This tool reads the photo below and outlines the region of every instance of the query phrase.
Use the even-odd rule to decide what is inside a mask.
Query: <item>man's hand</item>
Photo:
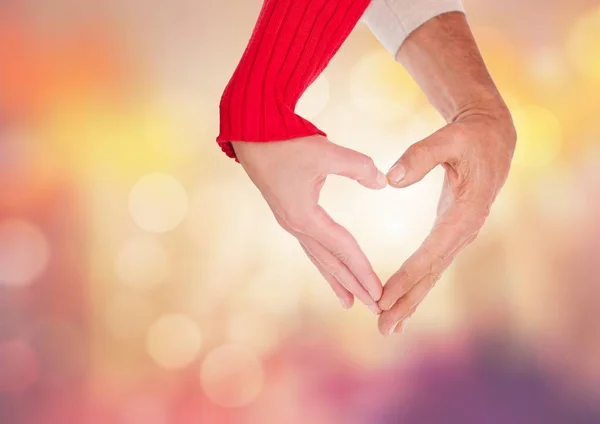
[[[398,188],[406,187],[419,181],[437,165],[441,165],[447,170],[433,230],[420,247],[387,282],[379,305],[383,311],[378,322],[379,330],[385,335],[402,330],[404,322],[409,318],[459,252],[475,239],[489,213],[491,205],[507,177],[516,141],[516,136],[508,111],[502,110],[497,114],[480,111],[460,118],[427,138],[411,146],[387,174],[391,185]]]
[[[389,172],[388,177],[392,186],[402,188],[418,182],[438,164],[447,170],[434,228],[422,245],[387,282],[379,305],[383,311],[379,318],[379,330],[384,334],[402,330],[405,323],[458,253],[475,238],[489,213],[491,205],[507,177],[516,141],[516,136],[510,113],[487,70],[463,13],[451,12],[434,17],[410,34],[395,57],[407,70],[423,90],[432,104],[449,124],[427,138],[410,147]]]
[[[358,152],[339,146],[319,135],[278,142],[263,143],[255,142],[236,142],[232,143],[238,159],[271,208],[279,224],[297,239],[308,256],[330,285],[344,308],[351,308],[355,296],[376,314],[380,312],[377,302],[382,295],[382,284],[354,237],[342,226],[334,221],[318,204],[320,191],[328,174],[341,175],[355,180],[367,188],[381,189],[387,186],[386,176],[376,168],[371,158]]]

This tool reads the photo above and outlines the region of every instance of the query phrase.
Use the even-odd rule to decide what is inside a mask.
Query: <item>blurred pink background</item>
[[[241,55],[260,9],[260,0],[85,0],[11,0],[0,2],[0,424],[266,424],[541,423],[600,424],[600,7],[595,0],[515,1],[465,0],[468,16],[488,66],[513,113],[520,138],[512,173],[479,239],[463,253],[419,309],[404,335],[385,339],[376,332],[376,319],[361,304],[346,312],[292,238],[278,227],[270,211],[239,165],[225,157],[215,143],[219,97]],[[298,112],[324,129],[334,141],[370,154],[382,169],[387,169],[409,145],[441,126],[443,122],[405,72],[360,23],[323,75],[302,98]],[[343,179],[332,179],[324,188],[323,205],[355,234],[384,282],[425,237],[432,222],[443,173],[437,170],[415,188],[371,192]]]

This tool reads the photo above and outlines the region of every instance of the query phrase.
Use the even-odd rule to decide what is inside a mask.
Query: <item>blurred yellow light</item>
[[[552,173],[539,182],[535,192],[538,209],[537,215],[540,217],[540,223],[547,223],[552,229],[551,234],[545,235],[546,240],[568,240],[575,232],[575,228],[579,225],[586,222],[585,218],[585,214],[588,208],[585,202],[586,198],[576,185],[571,170],[563,166],[555,166]]]
[[[199,97],[188,81],[181,81],[175,82],[171,81],[158,91],[153,97],[156,107],[171,125],[173,127],[171,131],[172,135],[168,142],[176,160],[188,161],[190,157],[205,158],[207,150],[216,151],[217,155],[222,153],[215,142],[216,132],[219,127],[219,108],[213,106],[211,98]]]
[[[517,108],[512,111],[518,138],[514,159],[515,164],[530,167],[543,167],[548,165],[554,160],[561,148],[562,136],[562,127],[557,117],[551,111],[538,106],[530,105]]]
[[[203,362],[200,375],[202,386],[208,398],[217,405],[225,407],[241,407],[249,404],[260,394],[264,384],[264,374],[262,366],[256,355],[246,347],[235,345],[223,345],[210,352]]]
[[[30,345],[25,340],[14,339],[0,342],[0,392],[20,392],[26,390],[34,384],[39,377],[39,365],[37,355]]]
[[[366,55],[352,68],[350,75],[350,98],[366,117],[380,121],[388,121],[400,118],[409,113],[420,99],[424,99],[424,95],[412,78],[394,59],[387,51],[377,50]]]
[[[4,284],[18,286],[26,285],[30,283],[43,272],[47,265],[49,258],[50,252],[48,243],[44,235],[38,227],[29,222],[19,219],[10,219],[0,222],[0,286]]]
[[[129,198],[129,205],[130,213],[135,223],[141,228],[150,232],[161,233],[169,231],[176,227],[186,216],[188,205],[188,199],[186,191],[180,182],[170,175],[159,173],[153,173],[142,177],[132,188]]]
[[[176,138],[177,132],[172,128],[174,124],[169,122],[166,114],[159,110],[155,110],[145,105],[152,102],[140,100],[127,105],[125,101],[120,101],[82,98],[67,93],[56,101],[56,105],[44,116],[40,130],[41,136],[51,147],[56,161],[60,162],[64,168],[87,174],[96,174],[99,178],[129,176],[156,169],[164,169],[172,165],[174,154],[172,139]]]
[[[150,356],[154,359],[156,363],[165,368],[172,369],[184,368],[194,361],[200,351],[201,345],[201,336],[199,328],[195,321],[183,315],[171,314],[173,315],[163,315],[150,327],[147,334],[146,343],[147,350]]]
[[[330,93],[330,84],[325,74],[321,74],[301,97],[296,107],[296,113],[306,119],[311,120],[321,113],[326,107],[329,101]]]
[[[138,237],[127,241],[121,248],[117,256],[115,263],[115,270],[118,277],[124,284],[135,288],[148,289],[154,287],[164,281],[168,275],[170,268],[169,258],[166,251],[158,241],[149,237]]]
[[[109,301],[106,307],[106,313],[105,317],[108,328],[113,335],[120,338],[139,338],[143,337],[154,315],[154,310],[151,304],[142,297],[132,293],[116,293]]]
[[[515,83],[518,83],[518,75],[517,73],[519,61],[515,47],[515,43],[507,36],[507,32],[498,28],[491,26],[474,26],[473,32],[487,67],[500,90],[503,94],[506,90],[514,90]]]
[[[567,47],[572,61],[579,71],[584,75],[595,81],[600,82],[600,7],[591,11],[587,12],[580,18],[572,29],[569,37]]]

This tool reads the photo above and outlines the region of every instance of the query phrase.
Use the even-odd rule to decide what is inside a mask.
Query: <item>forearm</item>
[[[235,156],[230,141],[254,141],[259,142],[276,141],[323,133],[311,123],[294,113],[294,109],[301,95],[323,70],[348,36],[368,6],[371,0],[265,0],[253,34],[241,60],[223,94],[220,106],[220,134],[217,140],[228,156]]]
[[[372,0],[362,19],[385,48],[395,57],[403,43],[411,33],[436,16],[449,12],[464,11],[462,0]]]
[[[396,58],[409,72],[425,93],[432,104],[442,115],[447,122],[454,122],[469,113],[482,113],[491,114],[511,125],[509,113],[484,63],[464,14],[457,12],[440,15],[425,23],[408,37],[398,52]]]

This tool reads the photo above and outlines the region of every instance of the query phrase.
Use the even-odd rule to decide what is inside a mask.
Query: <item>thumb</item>
[[[328,158],[327,163],[327,173],[343,176],[355,180],[362,185],[368,188],[375,189],[382,189],[386,187],[388,182],[385,174],[377,168],[372,158],[364,154],[338,145],[333,144],[333,157]]]
[[[388,172],[387,177],[392,187],[403,188],[411,185],[421,180],[432,170],[438,165],[448,162],[453,158],[452,141],[449,133],[443,128],[428,137],[410,146]]]

